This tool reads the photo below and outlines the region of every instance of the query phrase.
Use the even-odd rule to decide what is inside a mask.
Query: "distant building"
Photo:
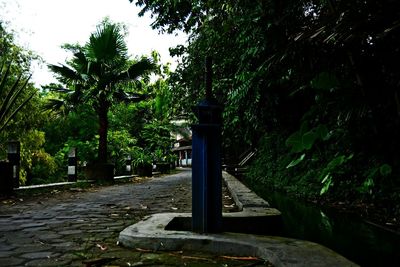
[[[176,145],[172,150],[178,157],[178,159],[177,166],[182,167],[191,166],[192,156],[192,151],[191,140],[181,139],[177,141]]]
[[[172,135],[176,141],[173,148],[172,149],[173,152],[177,155],[178,159],[176,163],[178,167],[184,167],[191,166],[192,162],[192,133],[190,128],[187,124],[187,122],[182,120],[183,121],[177,121],[173,122],[177,127],[178,125],[177,129]]]

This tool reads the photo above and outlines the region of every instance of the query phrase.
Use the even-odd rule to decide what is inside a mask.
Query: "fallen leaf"
[[[81,192],[84,190],[80,188],[70,188],[69,190],[72,192]]]
[[[254,260],[259,260],[259,258],[255,257],[248,256],[248,257],[231,256],[230,256],[221,256],[219,257],[227,259],[240,260],[249,260],[253,261]]]
[[[135,250],[141,252],[152,252],[152,250],[144,249],[140,248],[136,248]]]
[[[107,246],[99,244],[95,244],[97,245],[95,246],[99,248],[103,251],[107,250]]]
[[[182,249],[181,251],[174,251],[168,254],[170,255],[174,255],[174,256],[178,255],[182,255],[183,253]]]
[[[183,256],[180,258],[185,259],[199,260],[208,261],[213,261],[207,258],[200,257],[190,256]]]

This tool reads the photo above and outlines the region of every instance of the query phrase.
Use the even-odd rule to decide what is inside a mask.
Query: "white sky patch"
[[[63,63],[71,55],[60,47],[66,43],[77,43],[84,45],[99,22],[107,16],[114,22],[121,22],[127,25],[129,33],[126,39],[130,55],[134,56],[149,55],[153,49],[159,52],[163,63],[170,62],[173,69],[176,65],[176,59],[171,58],[169,54],[169,47],[173,47],[179,44],[184,44],[187,36],[183,34],[176,35],[158,34],[157,30],[152,30],[150,26],[151,22],[150,16],[138,17],[139,8],[127,0],[0,0],[0,17],[2,21],[9,23],[7,28],[16,31],[16,43],[33,51],[44,59],[45,65],[33,65],[33,74],[32,81],[38,86],[57,81],[48,70],[45,64],[54,64]]]

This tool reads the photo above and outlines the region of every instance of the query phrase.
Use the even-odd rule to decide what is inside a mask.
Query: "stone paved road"
[[[0,202],[0,267],[5,266],[245,266],[271,266],[258,259],[240,259],[218,255],[209,255],[192,251],[160,252],[146,251],[138,249],[134,250],[118,246],[117,242],[120,231],[150,214],[164,212],[191,212],[191,170],[184,170],[177,174],[148,179],[135,179],[127,183],[104,187],[96,187],[85,190],[78,189],[66,191],[57,191],[52,194],[43,195],[26,199],[20,199],[4,200]],[[233,211],[230,198],[225,191],[223,198],[225,206],[224,211]]]
[[[88,192],[75,192],[62,196],[55,195],[51,198],[45,199],[38,198],[10,203],[6,201],[0,204],[0,266],[83,266],[82,261],[90,259],[86,266],[95,266],[92,260],[99,257],[106,258],[117,257],[129,267],[128,259],[133,262],[145,262],[153,254],[149,253],[141,253],[119,247],[116,243],[119,232],[148,214],[173,211],[182,212],[190,212],[191,206],[191,198],[190,171],[186,170],[178,174],[158,178],[146,179],[141,181],[97,188]]]

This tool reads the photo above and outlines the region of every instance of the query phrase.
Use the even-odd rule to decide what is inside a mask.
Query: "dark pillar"
[[[77,180],[77,150],[76,148],[72,148],[69,150],[68,159],[68,181],[71,182],[76,182]]]
[[[199,233],[218,232],[222,231],[222,178],[220,149],[221,139],[221,108],[215,100],[211,99],[211,88],[207,88],[206,94],[207,98],[199,103],[194,109],[194,111],[200,123],[192,126],[192,230]],[[207,75],[206,82],[207,87],[211,85],[210,79]],[[207,70],[207,74],[211,75],[211,70]],[[205,64],[209,68],[211,64]]]
[[[6,161],[0,161],[0,187],[0,194],[3,195],[11,195],[13,192],[13,169],[11,163]]]
[[[18,141],[9,141],[8,144],[7,152],[8,160],[10,163],[12,167],[12,183],[14,188],[18,188],[19,187],[20,169],[20,142]]]

